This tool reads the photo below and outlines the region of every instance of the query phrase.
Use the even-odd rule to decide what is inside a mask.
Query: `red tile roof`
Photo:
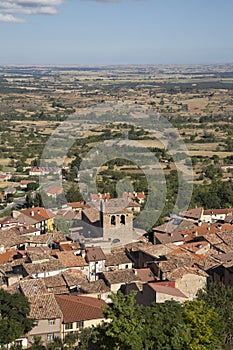
[[[229,214],[233,213],[233,209],[229,209],[225,208],[227,209],[214,209],[204,210],[204,215],[214,215]]]
[[[107,304],[102,300],[95,298],[88,297],[79,295],[75,296],[69,295],[56,295],[55,297],[58,304],[63,314],[64,322],[65,323],[81,321],[99,319],[104,318],[102,307],[107,307]]]
[[[156,293],[169,295],[171,296],[178,297],[182,298],[187,299],[187,298],[179,289],[171,287],[165,286],[160,285],[155,282],[151,282],[153,283],[148,283],[148,284]]]
[[[62,318],[62,313],[58,304],[53,294],[47,294],[45,295],[40,295],[29,298],[30,303],[31,301],[31,306],[30,317],[31,317],[37,320],[49,319],[53,319]]]
[[[35,208],[24,209],[20,211],[20,213],[32,218],[37,221],[41,222],[42,221],[47,220],[54,217],[55,215],[50,210],[40,207],[33,207]]]
[[[79,267],[88,266],[88,265],[85,260],[82,256],[78,256],[74,254],[74,251],[60,251],[62,252],[57,252],[56,255],[57,256],[59,261],[66,267],[70,267],[68,268],[75,267]]]
[[[15,255],[17,254],[17,250],[10,250],[4,253],[0,254],[0,264],[2,264],[13,261],[14,254]]]
[[[72,209],[83,209],[85,206],[84,202],[70,202],[69,205],[70,207],[71,205]]]
[[[140,269],[136,269],[135,271],[136,275],[140,277],[140,280],[144,282],[148,282],[156,280],[156,278],[154,274],[153,273],[150,268],[142,268]]]
[[[182,214],[184,217],[200,220],[201,217],[203,213],[203,208],[201,207],[197,208],[195,208],[188,210]]]
[[[88,262],[95,261],[106,260],[106,257],[103,251],[100,247],[89,247],[87,248],[86,249],[86,257]]]

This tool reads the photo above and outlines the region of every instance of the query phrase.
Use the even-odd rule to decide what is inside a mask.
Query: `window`
[[[49,320],[48,321],[49,326],[50,325],[54,325],[55,323],[55,319],[51,319]]]
[[[111,218],[111,225],[116,225],[116,219],[115,215],[112,215]]]
[[[52,332],[51,334],[47,334],[47,341],[50,342],[54,340],[54,335]]]
[[[65,329],[68,330],[73,329],[73,323],[66,323],[65,325]]]
[[[78,321],[80,322],[76,322],[76,328],[81,329],[82,329],[84,325],[83,322],[84,321]]]
[[[125,225],[125,216],[123,215],[121,215],[120,220],[120,224]]]

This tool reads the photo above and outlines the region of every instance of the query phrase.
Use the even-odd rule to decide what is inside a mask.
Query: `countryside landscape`
[[[0,350],[233,350],[233,76],[232,17],[233,5],[230,0],[206,2],[199,0],[39,0],[0,0],[0,215]]]

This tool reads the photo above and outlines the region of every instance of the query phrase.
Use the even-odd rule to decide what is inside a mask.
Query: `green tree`
[[[204,301],[209,307],[214,307],[220,318],[224,327],[223,329],[223,333],[225,337],[225,342],[233,344],[233,287],[229,286],[225,286],[224,284],[220,283],[211,283],[207,288],[198,292],[198,299]]]
[[[11,294],[4,290],[0,290],[0,346],[13,342],[15,340],[20,336],[26,333],[32,329],[33,325],[33,320],[28,317],[30,310],[30,305],[26,297],[21,294]]]
[[[110,319],[112,321],[104,323],[98,327],[95,331],[95,342],[98,343],[100,349],[113,350],[127,350],[131,349],[138,350],[143,350],[143,344],[144,317],[142,317],[142,308],[136,304],[135,299],[135,292],[132,292],[129,296],[124,296],[120,291],[116,294],[112,294],[111,297],[113,304],[112,308],[106,308],[104,311],[104,315],[106,319]]]
[[[196,300],[185,302],[183,315],[186,326],[190,331],[191,339],[183,348],[185,350],[219,350],[221,345],[223,341],[222,330],[222,324],[220,319],[218,315],[214,310],[214,308],[207,306],[204,301]]]
[[[66,193],[66,198],[67,202],[70,202],[83,201],[83,197],[79,190],[79,187],[76,185],[74,184],[70,187],[69,188]]]
[[[144,350],[169,350],[171,349],[176,350],[182,350],[186,344],[190,341],[190,333],[188,329],[185,324],[183,317],[183,307],[180,303],[173,301],[167,301],[164,303],[155,303],[150,307],[145,308],[145,321],[146,319],[145,328],[143,333],[144,341]]]

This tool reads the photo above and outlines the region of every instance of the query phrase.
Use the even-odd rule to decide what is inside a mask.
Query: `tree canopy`
[[[225,343],[233,343],[233,287],[229,286],[225,286],[224,284],[220,283],[211,283],[207,288],[198,292],[198,299],[205,302],[207,306],[213,307],[217,313],[222,323],[223,329],[223,334],[225,337]]]
[[[33,320],[28,317],[30,310],[30,305],[26,297],[21,294],[11,294],[5,291],[0,289],[0,344],[1,346],[12,342],[18,338],[32,329],[33,325]]]
[[[93,333],[92,342],[98,345],[97,349],[114,350],[205,350],[209,349],[214,350],[220,349],[223,340],[221,320],[215,310],[203,301],[188,301],[182,304],[175,301],[167,301],[163,303],[155,303],[149,307],[138,306],[135,301],[135,293],[125,296],[119,292],[112,296],[113,307],[104,310],[105,317],[111,320],[97,327]]]

